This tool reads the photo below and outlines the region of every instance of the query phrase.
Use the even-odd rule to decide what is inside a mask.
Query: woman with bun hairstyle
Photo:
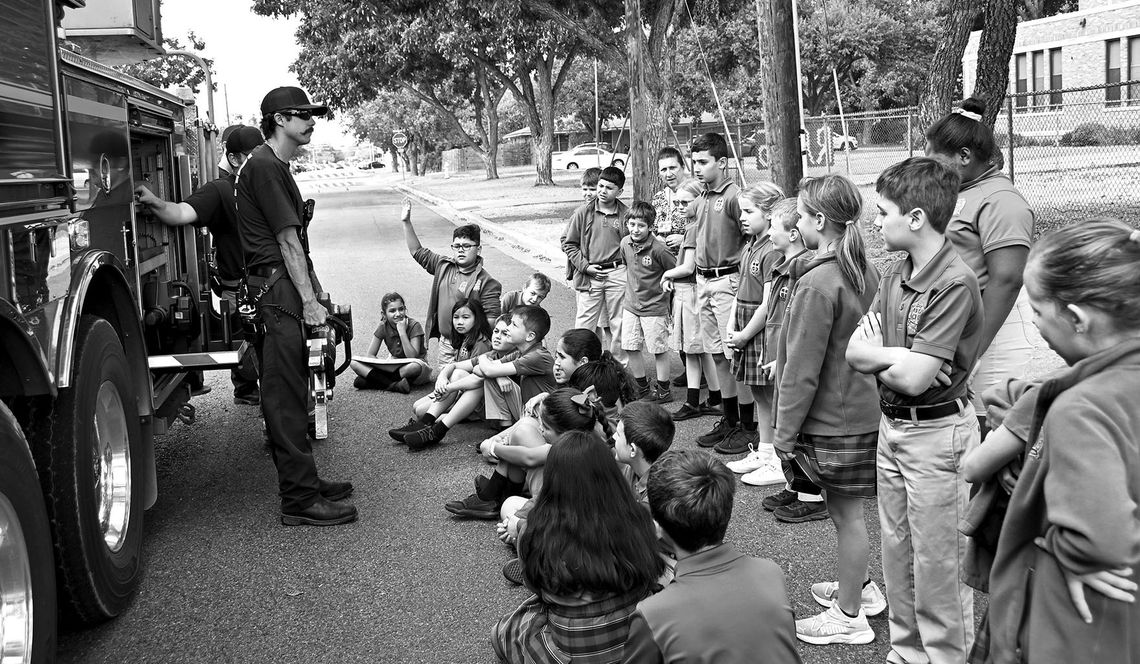
[[[1022,195],[994,161],[1000,159],[991,128],[981,121],[986,109],[984,101],[972,97],[926,130],[926,155],[949,160],[959,169],[962,179],[958,200],[945,234],[963,259],[975,271],[982,293],[984,323],[980,356],[971,379],[975,410],[985,433],[985,410],[979,397],[981,393],[1022,371],[1034,349],[1029,339],[1032,315],[1023,285],[1023,274],[1034,234],[1034,213]]]

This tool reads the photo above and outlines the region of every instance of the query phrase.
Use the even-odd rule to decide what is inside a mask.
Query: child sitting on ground
[[[404,299],[399,293],[391,292],[383,296],[381,303],[382,321],[375,331],[366,356],[376,358],[382,345],[386,347],[392,360],[407,360],[401,364],[392,363],[381,366],[373,366],[353,359],[350,366],[357,375],[353,385],[358,389],[380,389],[407,394],[413,385],[423,384],[430,380],[430,368],[424,359],[427,351],[422,324],[408,317]]]
[[[622,464],[623,475],[627,477],[638,501],[648,507],[647,482],[650,467],[672,444],[675,433],[675,425],[669,413],[659,406],[645,402],[635,402],[623,409],[614,433],[614,450],[617,461]]]
[[[498,622],[493,629],[492,642],[500,662],[619,662],[628,633],[628,616],[649,592],[665,567],[657,552],[657,540],[649,514],[638,505],[613,460],[612,450],[590,431],[561,437],[551,453],[549,481],[537,499],[533,512],[534,524],[525,531],[518,545],[525,583],[536,595]]]
[[[735,487],[734,475],[719,461],[700,451],[679,450],[667,452],[650,468],[648,480],[649,508],[663,535],[678,554],[675,580],[659,593],[641,601],[632,617],[623,662],[686,662],[709,661],[728,664],[762,661],[771,664],[799,664],[795,641],[792,610],[786,592],[782,571],[773,561],[745,556],[723,541],[731,516]]]
[[[459,360],[441,368],[434,391],[413,403],[413,415],[407,425],[389,431],[389,435],[399,443],[404,443],[409,433],[431,425],[439,418],[446,415],[453,425],[463,420],[476,411],[482,399],[482,379],[470,376],[474,359],[489,353],[500,354],[510,352],[514,348],[506,340],[507,317],[501,315],[488,343],[488,327],[479,302],[472,299],[465,299],[456,303],[453,309],[453,341]]]
[[[551,291],[551,283],[549,277],[540,272],[534,272],[529,278],[523,289],[511,291],[504,293],[501,299],[501,312],[508,315],[515,307],[522,305],[539,306]]]
[[[538,494],[543,480],[543,468],[548,450],[544,451],[543,462],[529,468],[504,460],[508,453],[526,449],[522,445],[538,446],[551,444],[565,431],[593,431],[596,426],[601,426],[607,438],[613,433],[597,395],[587,395],[575,388],[560,388],[551,392],[538,407],[538,416],[535,422],[523,422],[512,437],[512,445],[496,445],[492,451],[501,458],[489,479],[476,478],[476,492],[461,500],[451,501],[444,506],[446,510],[457,516],[487,520],[499,520],[501,508],[506,498],[523,493],[524,489],[533,496]]]

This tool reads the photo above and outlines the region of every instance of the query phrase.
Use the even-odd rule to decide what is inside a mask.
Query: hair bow
[[[593,417],[596,409],[602,409],[601,399],[596,394],[595,386],[589,386],[580,394],[572,396],[571,400],[577,407],[580,414],[584,416]]]
[[[953,112],[974,121],[981,121],[982,117],[980,114],[969,111],[962,108],[955,108]]]

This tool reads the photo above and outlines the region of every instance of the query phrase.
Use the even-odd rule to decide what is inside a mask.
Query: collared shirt
[[[655,208],[656,222],[653,232],[661,237],[665,237],[672,234],[683,234],[688,220],[686,208],[675,205],[676,192],[667,186],[654,194],[650,204]]]
[[[728,544],[720,545],[678,560],[675,579],[664,590],[640,602],[632,618],[623,661],[629,663],[684,662],[690,664],[727,664],[763,662],[767,664],[797,664],[801,661],[797,651],[793,614],[787,595],[782,571],[773,561],[744,555]]]
[[[520,386],[520,393],[521,403],[526,404],[530,399],[539,394],[552,391],[558,387],[554,379],[553,370],[554,359],[549,350],[540,343],[535,343],[529,348],[513,351],[501,357],[501,362],[505,364],[510,363],[514,365],[515,373],[509,377]],[[477,361],[473,364],[478,365]]]
[[[628,232],[626,225],[628,207],[620,201],[615,201],[616,209],[612,214],[601,211],[596,200],[581,206],[575,210],[568,223],[562,246],[564,252],[576,271],[573,283],[578,290],[589,289],[590,277],[586,275],[586,270],[590,265],[609,263],[620,257],[619,242]]]
[[[765,337],[768,342],[764,346],[764,351],[762,360],[766,365],[776,359],[776,341],[779,337],[785,315],[788,307],[793,281],[790,275],[790,267],[794,261],[804,256],[808,250],[804,249],[787,259],[781,255],[771,270],[771,281],[769,298],[767,304],[767,316],[765,326]]]
[[[419,322],[409,317],[407,321],[406,332],[409,343],[417,337],[421,337],[421,350],[416,356],[409,356],[406,350],[402,345],[398,331],[395,325],[390,322],[382,322],[374,332],[374,337],[381,340],[388,350],[392,358],[412,358],[425,359],[428,347],[423,338],[425,334],[423,327]]]
[[[726,179],[715,189],[706,188],[701,197],[694,202],[696,221],[698,225],[696,248],[696,266],[701,269],[707,269],[738,264],[745,240],[740,227],[741,214],[738,201],[739,189],[731,180]]]
[[[921,394],[913,397],[902,394],[879,382],[880,398],[887,403],[900,406],[932,405],[943,403],[966,396],[968,380],[980,348],[983,320],[981,296],[974,273],[958,255],[949,241],[944,241],[940,250],[915,274],[910,256],[893,263],[882,276],[871,310],[881,314],[884,347],[904,347],[951,363],[950,385],[937,384]]]
[[[766,237],[757,237],[750,241],[741,254],[740,269],[740,279],[736,296],[738,301],[753,303],[759,303],[763,301],[764,285],[771,280],[772,269],[781,258],[781,254],[773,248],[770,239]]]
[[[988,282],[988,270],[985,263],[985,254],[998,249],[1013,246],[1031,247],[1034,230],[1034,213],[1022,195],[1004,174],[994,167],[976,179],[962,185],[952,218],[948,223],[945,234],[965,262],[976,274],[980,290],[984,290]]]
[[[639,317],[666,316],[669,312],[669,301],[661,288],[661,278],[664,272],[674,267],[677,261],[664,243],[651,233],[645,242],[635,245],[628,235],[621,240],[620,246],[621,256],[625,262],[627,283],[623,303],[624,309]]]

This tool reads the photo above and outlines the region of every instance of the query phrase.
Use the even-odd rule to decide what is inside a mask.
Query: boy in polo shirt
[[[623,661],[629,663],[677,662],[731,664],[762,661],[771,664],[799,664],[792,613],[781,569],[772,560],[749,557],[723,541],[731,517],[735,488],[734,476],[722,463],[701,450],[667,451],[650,467],[647,484],[650,511],[663,534],[663,539],[678,554],[674,580],[662,591],[640,602],[632,616]]]
[[[598,182],[596,199],[576,209],[568,223],[562,248],[575,270],[573,286],[577,292],[575,327],[593,330],[609,326],[611,338],[607,344],[616,356],[622,356],[620,349],[622,306],[626,283],[626,270],[621,260],[619,243],[627,232],[625,222],[629,208],[619,200],[625,181],[625,176],[621,169],[607,166],[602,172]]]
[[[509,313],[516,307],[521,305],[538,306],[547,296],[551,289],[551,283],[549,277],[539,271],[531,274],[523,289],[506,292],[501,296],[501,310],[504,314]]]
[[[411,221],[411,202],[405,198],[401,215],[407,247],[414,260],[434,277],[425,323],[426,340],[439,338],[438,366],[442,367],[455,361],[456,352],[449,340],[452,332],[451,312],[455,302],[471,297],[478,298],[492,327],[501,310],[501,284],[484,269],[481,254],[481,232],[478,225],[468,224],[454,228],[451,248],[456,253],[454,258],[438,254],[422,246]]]
[[[714,360],[722,392],[724,415],[708,433],[698,438],[698,444],[711,448],[723,440],[739,426],[739,411],[736,382],[729,362],[734,351],[726,343],[728,330],[732,323],[732,307],[739,282],[739,263],[745,240],[740,224],[739,189],[727,176],[728,150],[726,142],[720,134],[710,133],[699,137],[692,143],[692,159],[696,176],[705,186],[703,194],[694,203],[697,228],[695,255],[701,333]]]
[[[854,369],[877,376],[883,415],[880,421],[877,472],[884,577],[890,609],[891,661],[965,662],[973,639],[973,592],[959,579],[966,540],[959,530],[959,516],[966,512],[969,490],[960,472],[962,456],[979,442],[979,426],[967,397],[967,383],[979,351],[984,324],[977,278],[944,236],[957,196],[959,176],[955,169],[935,159],[916,156],[886,169],[875,183],[880,199],[877,223],[888,251],[904,251],[908,255],[885,271],[872,307],[848,344],[847,359]],[[819,602],[830,601],[831,583],[813,585],[812,596]]]
[[[620,247],[621,256],[626,266],[626,284],[621,332],[621,348],[629,353],[629,368],[637,383],[640,397],[659,403],[671,402],[670,359],[668,354],[669,336],[667,323],[669,312],[669,302],[662,288],[661,281],[665,272],[676,266],[676,259],[668,248],[653,232],[656,214],[652,204],[636,200],[632,205],[626,221],[628,235],[621,240]],[[656,388],[650,388],[642,349],[654,355],[656,375]]]

